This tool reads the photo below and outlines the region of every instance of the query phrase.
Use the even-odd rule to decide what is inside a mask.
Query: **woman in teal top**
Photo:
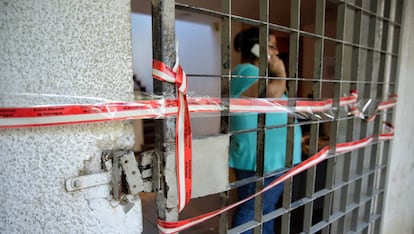
[[[287,113],[268,113],[266,116],[266,126],[285,126],[283,127],[273,128],[265,131],[265,155],[264,172],[271,172],[285,167],[286,141],[287,129],[285,125],[287,124]],[[257,132],[248,132],[250,133],[236,134],[231,137],[230,160],[230,168],[255,171],[256,167]],[[230,117],[230,130],[233,131],[257,128],[258,114],[241,114]],[[245,90],[258,80],[258,78],[234,78],[231,82],[231,96],[238,99]],[[233,71],[233,75],[242,76],[258,76],[259,72],[257,67],[248,63],[237,65]],[[300,127],[295,127],[295,138],[293,164],[298,164],[301,160],[301,141],[302,137]],[[282,98],[288,98],[283,93]]]
[[[235,98],[244,97],[257,97],[258,93],[258,79],[259,74],[258,61],[258,55],[253,47],[258,48],[259,38],[259,30],[256,28],[251,28],[241,32],[236,36],[234,44],[236,50],[241,52],[242,58],[242,63],[236,66],[232,71],[231,90],[231,97]],[[265,130],[264,161],[264,172],[270,172],[285,168],[287,131],[287,113],[267,113],[265,119],[266,126],[282,126]],[[255,175],[256,166],[257,132],[248,132],[246,133],[235,133],[231,136],[230,145],[230,159],[229,164],[234,170],[238,181]],[[278,56],[276,37],[270,34],[268,44],[268,62],[269,72],[276,77],[286,77],[285,67],[282,61]],[[240,130],[257,129],[258,114],[239,114],[230,117],[230,129],[232,132]],[[250,200],[237,208],[233,217],[233,226],[237,226],[254,219],[254,200]],[[264,193],[264,204],[263,213],[265,214],[274,210],[283,190],[283,183]],[[267,90],[267,97],[272,98],[287,98],[284,93],[286,89],[286,81],[283,79],[272,79],[268,81]],[[301,141],[302,136],[300,127],[295,126],[293,163],[296,164],[301,161]],[[240,200],[252,195],[255,191],[255,184],[253,183],[238,188],[238,195]],[[272,219],[263,225],[263,233],[268,234],[274,234],[274,223]],[[265,186],[278,177],[274,176],[265,179]]]

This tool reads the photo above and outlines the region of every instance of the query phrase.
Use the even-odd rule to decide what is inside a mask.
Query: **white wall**
[[[413,119],[414,113],[414,106],[412,102],[414,99],[414,91],[413,93],[414,81],[413,77],[414,71],[414,45],[412,41],[414,37],[414,2],[409,0],[405,0],[401,42],[399,76],[397,93],[399,98],[397,104],[394,123],[395,125],[395,136],[392,142],[392,147],[389,159],[388,175],[386,183],[386,189],[384,207],[384,212],[382,222],[382,233],[414,233],[414,161],[414,146],[413,142],[414,136],[414,123]]]
[[[220,54],[220,32],[215,28],[213,24],[206,24],[196,23],[180,20],[176,20],[176,36],[179,43],[179,56],[180,64],[187,74],[221,75]],[[148,93],[153,93],[152,62],[152,33],[151,16],[137,13],[132,13],[131,17],[132,31],[133,71],[142,82]],[[220,97],[220,80],[218,77],[214,78],[208,77],[189,77],[189,96],[199,96]],[[216,133],[219,127],[219,117],[210,117],[208,118],[192,118],[192,124],[193,132],[194,136]]]
[[[220,32],[215,30],[214,25],[189,22],[188,21],[176,20],[176,36],[179,43],[179,52],[180,64],[188,74],[198,74],[221,75],[220,58]],[[152,33],[151,16],[138,13],[131,13],[132,35],[133,67],[134,72],[143,83],[148,92],[153,92],[152,63]],[[202,79],[190,78],[190,91],[196,92],[200,95],[210,94],[215,95],[220,95],[220,84],[219,79],[205,78],[204,76]]]
[[[147,92],[153,92],[152,69],[152,28],[151,17],[147,15],[135,13],[131,13],[131,22],[132,44],[133,72],[146,88]]]

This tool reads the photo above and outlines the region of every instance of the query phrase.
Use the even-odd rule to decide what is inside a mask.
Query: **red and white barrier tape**
[[[260,191],[248,197],[233,204],[215,211],[211,212],[195,217],[174,222],[170,221],[158,220],[158,229],[163,233],[175,233],[184,230],[207,220],[223,213],[267,191],[286,180],[310,168],[327,159],[330,150],[330,146],[326,146],[317,153],[291,169],[286,173],[279,177]],[[369,137],[355,141],[337,144],[335,148],[336,153],[343,153],[350,152],[357,149],[362,148],[370,144],[374,140],[374,136],[369,136]],[[393,135],[393,128],[391,124],[387,124],[386,128],[387,132],[379,135],[377,140],[382,141],[392,139]],[[393,107],[389,102],[382,102],[377,108],[378,111]],[[323,108],[327,107],[332,103],[319,103]],[[352,96],[357,97],[357,93],[353,91]],[[260,108],[255,110],[259,112],[265,110]],[[349,104],[353,104],[356,102],[349,102]],[[249,103],[253,105],[258,103]]]
[[[357,117],[358,117],[367,121],[368,122],[374,120],[378,111],[381,111],[396,106],[397,100],[397,95],[393,94],[395,95],[391,95],[389,100],[382,101],[378,106],[373,114],[366,116],[362,113],[364,112],[360,110],[361,108],[356,105],[356,103],[349,105],[351,106],[350,111],[350,113]]]
[[[191,198],[192,188],[192,136],[190,118],[189,109],[187,99],[187,78],[186,74],[178,63],[178,58],[176,63],[172,69],[167,66],[162,62],[154,60],[153,63],[153,77],[159,80],[176,84],[176,86],[178,101],[178,111],[176,121],[176,163],[178,202],[178,210],[182,211]]]
[[[131,102],[113,102],[94,104],[75,104],[23,107],[0,107],[0,128],[15,128],[60,125],[110,121],[133,119],[162,118],[167,116],[176,115],[180,105],[176,99],[163,99],[159,100],[143,100]],[[229,100],[229,113],[285,112],[294,113],[298,112],[307,113],[314,113],[328,111],[332,108],[333,101],[329,99],[318,101],[311,101],[297,100],[295,106],[288,106],[288,101],[277,99],[265,99],[253,98],[249,99],[235,98]],[[188,98],[187,101],[189,112],[194,113],[209,113],[219,112],[225,109],[220,98]],[[344,106],[356,103],[357,98],[353,96],[349,96],[340,98],[340,106]]]
[[[160,62],[154,61],[154,77],[164,81],[173,82],[177,85],[178,99],[147,100],[132,102],[115,102],[95,104],[64,105],[24,107],[0,107],[0,128],[13,128],[60,125],[132,119],[155,118],[177,115],[176,146],[177,150],[176,155],[179,201],[178,210],[182,210],[191,197],[191,133],[189,112],[219,112],[224,110],[220,98],[191,98],[187,100],[186,93],[186,75],[180,66],[170,69]],[[330,99],[319,101],[308,101],[298,100],[293,107],[289,107],[287,100],[269,99],[233,99],[229,100],[229,113],[254,112],[297,112],[316,113],[330,110],[334,101]],[[174,222],[159,221],[159,229],[166,233],[176,232],[197,224],[226,211],[246,201],[245,199],[223,209],[190,219]],[[318,153],[290,170],[287,174],[282,176],[270,185],[274,186],[286,179],[324,160],[330,149],[325,147]],[[351,96],[340,98],[340,107],[351,105],[351,113],[368,121],[372,120],[376,115],[365,118],[357,106],[357,93],[353,91]],[[372,141],[374,137],[369,137],[359,141],[347,143],[338,144],[336,148],[337,152],[348,151],[363,147]],[[380,103],[376,110],[380,111],[396,106],[396,97]],[[378,136],[378,140],[387,140],[393,138],[393,133],[385,133]],[[259,194],[271,188],[264,189]]]
[[[159,220],[157,221],[160,232],[168,234],[171,233],[175,233],[189,228],[230,210],[247,201],[250,200],[267,191],[286,180],[314,166],[327,159],[328,155],[329,155],[330,147],[326,146],[317,153],[299,164],[291,169],[286,173],[279,177],[264,188],[260,191],[246,198],[228,206],[205,214],[187,219],[174,222],[170,221]],[[354,150],[362,148],[370,144],[375,138],[371,136],[360,140],[350,142],[337,144],[335,149],[337,153],[345,153],[350,152]],[[379,135],[378,140],[381,141],[392,139],[393,133],[390,127],[387,129],[391,132],[384,133]]]
[[[44,126],[62,125],[134,119],[161,118],[177,114],[179,107],[177,99],[162,99],[160,100],[143,100],[131,102],[113,102],[94,104],[75,104],[25,107],[0,107],[0,128],[14,128]],[[229,101],[229,114],[244,113],[267,113],[272,112],[305,113],[318,113],[331,110],[333,102],[332,99],[314,101],[302,100],[297,100],[294,106],[288,106],[288,101],[279,99],[249,98],[250,99],[232,98]],[[187,98],[188,111],[192,113],[217,113],[225,109],[220,98]],[[355,92],[351,96],[341,97],[339,106],[343,107],[350,106],[350,113],[365,120],[370,121],[375,117],[375,113],[369,117],[365,117],[363,113],[359,109]],[[396,99],[394,95],[390,100],[385,100],[378,105],[377,110],[381,111],[396,106]]]

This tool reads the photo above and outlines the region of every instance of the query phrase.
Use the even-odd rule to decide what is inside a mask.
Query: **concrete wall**
[[[413,142],[414,136],[414,122],[412,121],[414,114],[414,106],[412,102],[414,95],[413,89],[414,85],[414,80],[412,76],[414,73],[414,46],[412,39],[414,36],[414,2],[409,0],[405,0],[401,40],[399,76],[397,93],[399,97],[395,114],[395,136],[392,142],[392,147],[389,161],[388,176],[386,184],[386,189],[384,211],[382,222],[382,233],[414,233],[414,208],[414,156],[414,146]]]
[[[132,100],[132,82],[131,28],[130,23],[130,0],[95,1],[89,0],[64,1],[60,0],[28,1],[0,0],[0,93],[5,93],[0,100],[1,106],[66,103],[79,100],[75,99],[38,96],[22,97],[11,93],[52,94],[104,98],[116,100]],[[65,191],[64,183],[65,179],[84,173],[95,173],[100,171],[100,158],[102,149],[131,148],[134,140],[132,124],[127,121],[67,126],[0,130],[0,202],[1,206],[0,219],[0,233],[140,233],[142,226],[140,199],[132,199],[133,206],[126,207],[110,201],[109,186],[105,185],[77,192],[69,193]]]

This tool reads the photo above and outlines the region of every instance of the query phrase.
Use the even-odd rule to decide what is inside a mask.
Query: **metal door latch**
[[[143,153],[138,156],[138,162],[134,152],[128,150],[107,150],[102,152],[102,166],[103,172],[94,174],[83,175],[70,178],[65,180],[66,191],[71,192],[97,186],[107,184],[111,184],[112,190],[112,196],[117,200],[122,200],[124,196],[129,194],[134,195],[138,195],[139,192],[144,191],[148,192],[152,191],[151,174],[147,172],[152,170],[152,159],[151,161],[152,153]],[[145,174],[144,179],[141,173],[141,170]]]
[[[143,184],[141,176],[135,156],[132,151],[120,150],[115,151],[103,152],[103,160],[108,159],[112,159],[112,192],[114,198],[120,200],[124,194],[129,194],[136,195],[143,190]]]

